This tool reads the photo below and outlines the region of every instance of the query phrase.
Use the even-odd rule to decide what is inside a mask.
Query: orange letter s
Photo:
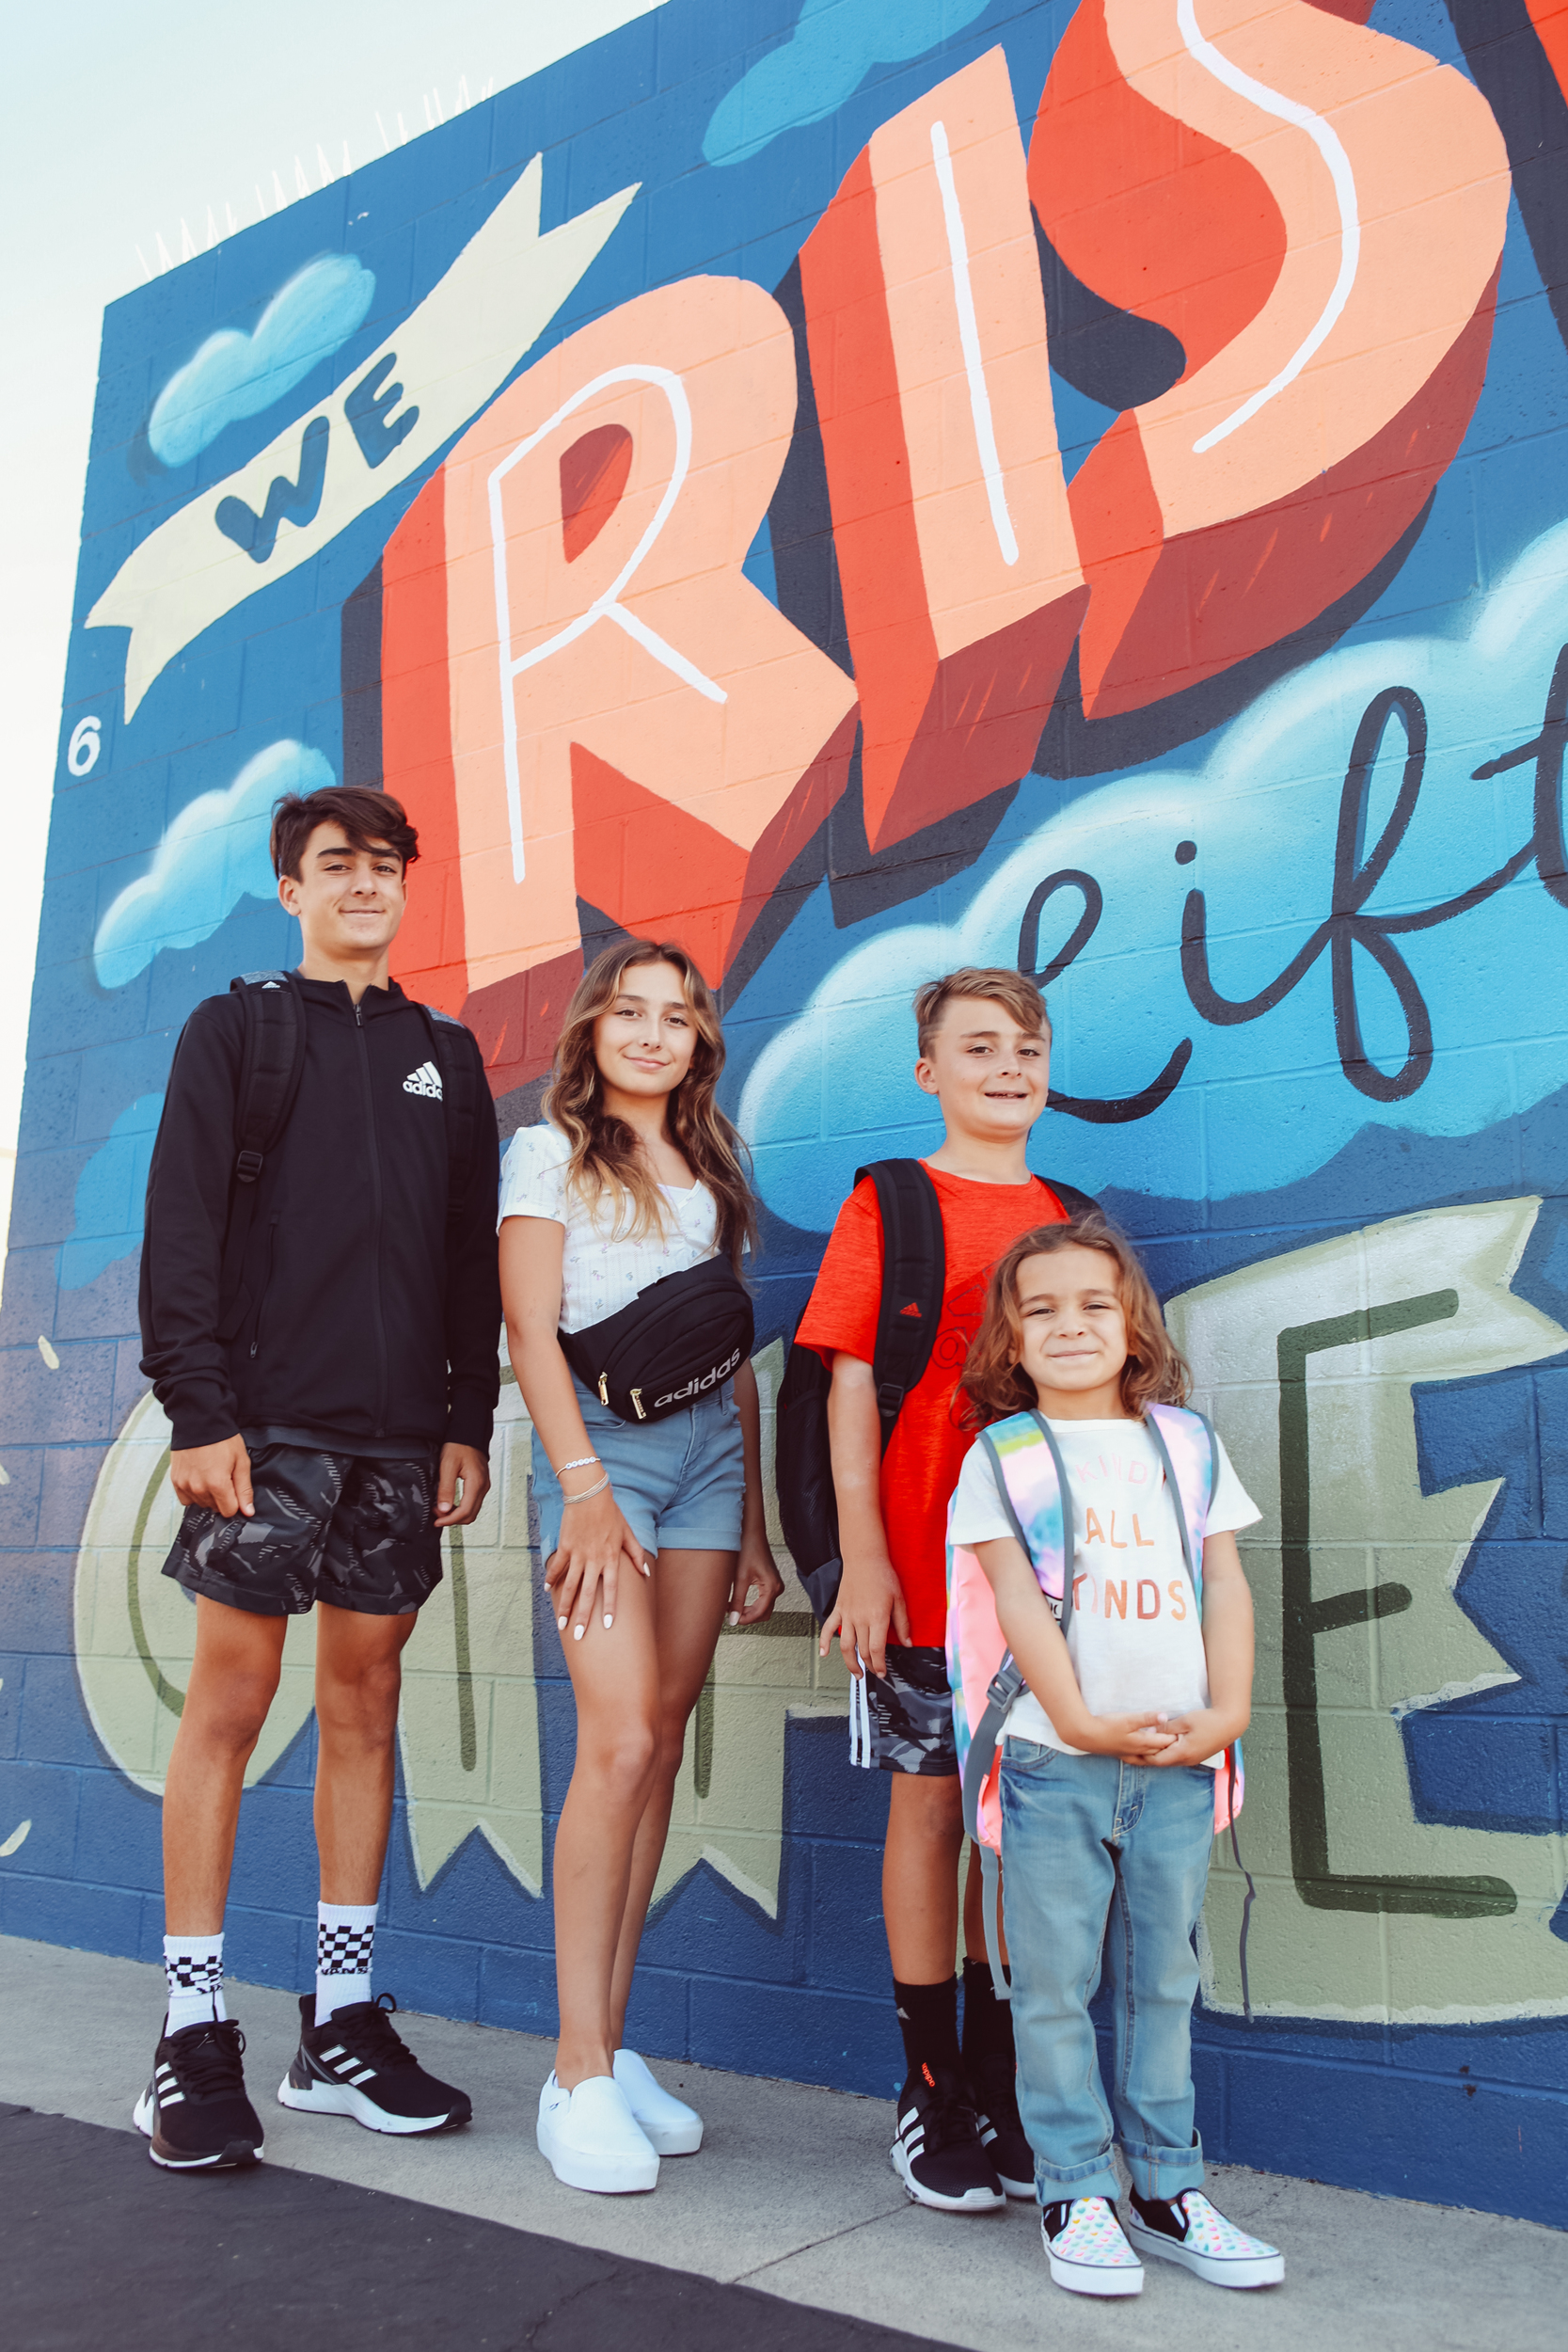
[[[1092,597],[1079,645],[1085,712],[1098,717],[1135,708],[1241,662],[1315,617],[1361,581],[1413,521],[1458,448],[1481,387],[1510,190],[1506,153],[1490,109],[1469,80],[1411,47],[1299,0],[1084,0],[1053,60],[1030,150],[1030,187],[1042,227],[1069,268],[1105,298],[1164,325],[1182,341],[1187,368],[1171,389],[1119,418],[1076,474],[1069,494]],[[1127,184],[1135,157],[1149,159],[1144,178]]]

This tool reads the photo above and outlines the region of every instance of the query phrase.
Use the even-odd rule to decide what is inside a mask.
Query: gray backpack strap
[[[983,1915],[988,1963],[992,1979],[994,1997],[1000,2002],[1010,2003],[1010,1979],[1002,1957],[1000,1920],[1000,1855],[989,1846],[981,1844],[979,1850],[981,1855]]]
[[[1201,1610],[1202,1592],[1200,1562],[1195,1562],[1181,1494],[1168,1450],[1155,1415],[1151,1411],[1144,1417],[1144,1425],[1153,1440],[1173,1502],[1184,1562]],[[1214,1426],[1206,1416],[1189,1407],[1202,1423],[1209,1438],[1211,1470],[1208,1502],[1212,1506],[1218,1469],[1218,1442]]]
[[[1010,1987],[1001,1957],[999,1920],[999,1857],[979,1836],[979,1800],[993,1762],[1004,1724],[1014,1702],[1026,1686],[1024,1676],[1009,1650],[988,1687],[985,1709],[972,1735],[963,1778],[962,1802],[965,1829],[980,1852],[987,1953],[997,2000],[1010,2001]],[[1059,1620],[1064,1636],[1070,1622],[1075,1558],[1069,1486],[1059,1448],[1045,1421],[1037,1413],[1035,1418],[1051,1451],[1062,1500],[1064,1536],[1064,1596]],[[1028,1558],[1029,1545],[1007,1487],[1000,1457],[989,1430],[979,1436],[990,1458],[997,1492],[1015,1536]]]

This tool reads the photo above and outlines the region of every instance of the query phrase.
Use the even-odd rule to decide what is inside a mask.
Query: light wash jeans
[[[1010,1965],[1020,2112],[1035,2158],[1038,2200],[1119,2194],[1110,2152],[1118,2139],[1139,2194],[1168,2198],[1203,2181],[1202,2150],[1194,2123],[1189,2027],[1199,1972],[1192,1940],[1203,1902],[1213,1831],[1213,1774],[1206,1769],[1132,1765],[1008,1738],[1000,1775],[1005,1925]],[[1088,2007],[1103,1976],[1111,1990],[1114,2063],[1108,2107]]]

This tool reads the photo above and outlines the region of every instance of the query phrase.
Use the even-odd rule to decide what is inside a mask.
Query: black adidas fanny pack
[[[623,1311],[578,1332],[558,1334],[562,1349],[577,1377],[621,1419],[634,1424],[660,1420],[711,1394],[751,1357],[754,1336],[752,1299],[725,1258],[716,1257],[646,1286]]]

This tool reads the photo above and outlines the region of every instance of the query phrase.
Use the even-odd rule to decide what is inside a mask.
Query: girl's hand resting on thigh
[[[766,1538],[747,1533],[743,1534],[728,1604],[728,1622],[731,1627],[757,1625],[769,1617],[784,1587]]]
[[[580,1503],[568,1503],[563,1511],[560,1542],[546,1567],[545,1581],[554,1598],[558,1624],[564,1641],[569,1621],[572,1640],[582,1640],[602,1586],[602,1622],[607,1631],[613,1624],[619,1574],[624,1560],[632,1571],[652,1575],[641,1543],[617,1505],[610,1487]]]

